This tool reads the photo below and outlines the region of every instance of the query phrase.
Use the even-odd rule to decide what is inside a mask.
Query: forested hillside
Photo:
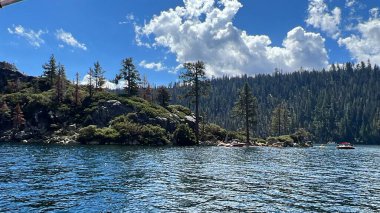
[[[211,85],[209,95],[201,100],[201,111],[205,120],[218,124],[228,129],[235,130],[241,127],[239,120],[232,118],[231,112],[240,90],[247,81],[258,101],[258,111],[257,126],[252,129],[253,134],[263,137],[271,135],[288,134],[298,128],[304,128],[310,131],[315,137],[316,142],[339,141],[347,140],[352,142],[370,144],[380,144],[380,68],[364,62],[357,64],[347,63],[343,65],[333,65],[330,70],[314,71],[299,71],[292,73],[286,73],[276,72],[272,75],[258,75],[254,77],[232,77],[214,78],[209,81]],[[181,98],[187,88],[175,83],[170,89],[173,103],[189,106],[193,105],[185,98]]]
[[[75,82],[67,81],[65,66],[57,61],[53,54],[47,63],[42,66],[43,70],[42,75],[38,77],[27,76],[19,71],[16,66],[6,62],[0,62],[0,142],[47,143],[117,144],[132,145],[147,145],[151,146],[164,145],[174,145],[183,146],[200,144],[196,137],[195,130],[198,129],[196,119],[191,111],[185,107],[177,105],[173,106],[168,103],[169,95],[166,88],[160,87],[154,99],[148,81],[143,85],[139,86],[140,80],[139,73],[136,69],[131,58],[122,59],[122,68],[117,76],[117,80],[125,79],[129,83],[125,85],[123,94],[117,94],[104,88],[105,81],[104,71],[99,62],[94,62],[94,67],[88,70],[89,82],[85,85],[79,85],[79,74],[77,72]],[[202,124],[202,128],[208,130],[206,134],[202,134],[202,141],[219,140],[225,140],[226,131],[215,125]]]

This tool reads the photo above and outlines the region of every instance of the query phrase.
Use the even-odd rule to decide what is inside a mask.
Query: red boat
[[[337,149],[355,149],[355,148],[351,143],[347,142],[342,142],[337,145]]]

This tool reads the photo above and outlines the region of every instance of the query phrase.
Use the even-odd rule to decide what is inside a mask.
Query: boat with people
[[[355,149],[355,148],[351,143],[347,142],[343,142],[339,143],[336,147],[338,149]]]

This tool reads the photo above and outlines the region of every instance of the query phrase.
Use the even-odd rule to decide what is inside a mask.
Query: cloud
[[[119,22],[120,26],[121,25],[127,24],[134,23],[135,19],[135,18],[134,14],[130,13],[132,14],[129,14],[125,16],[125,20]]]
[[[86,45],[77,41],[70,32],[66,32],[62,29],[60,29],[56,31],[56,35],[55,33],[57,39],[65,44],[75,48],[79,48],[86,51],[87,49]]]
[[[40,37],[44,34],[49,33],[46,31],[40,30],[36,31],[29,29],[25,29],[23,26],[19,25],[17,26],[13,26],[13,29],[9,28],[7,28],[7,29],[10,34],[14,34],[24,38],[28,41],[29,44],[33,46],[38,48],[46,42]]]
[[[346,0],[345,5],[347,7],[352,7],[356,4],[356,0]]]
[[[171,67],[173,68],[168,69],[168,72],[172,74],[177,74],[179,70],[180,71],[182,69],[184,69],[183,64],[180,64],[175,67]]]
[[[305,22],[309,25],[322,30],[322,31],[326,32],[328,36],[330,36],[335,39],[339,38],[340,33],[339,26],[341,22],[341,9],[337,7],[336,7],[330,12],[328,7],[324,1],[325,0],[310,0],[309,2],[308,13],[308,17]],[[351,1],[346,4],[350,5],[353,5],[356,1]]]
[[[349,51],[352,57],[357,61],[365,61],[369,59],[374,63],[380,64],[380,19],[376,16],[372,16],[368,21],[358,24],[357,29],[360,35],[352,35],[348,37],[339,39],[338,42],[340,46],[345,46]]]
[[[319,34],[307,32],[301,27],[297,27],[289,31],[281,47],[272,46],[270,38],[265,35],[250,35],[245,31],[234,26],[233,19],[239,10],[243,5],[237,0],[220,0],[216,2],[213,0],[202,0],[198,1],[184,0],[185,7],[177,7],[166,11],[162,11],[160,15],[155,16],[143,26],[136,26],[135,30],[137,39],[137,44],[148,46],[168,48],[170,52],[176,55],[176,59],[178,63],[200,60],[205,61],[207,70],[206,71],[208,76],[236,75],[246,74],[253,75],[257,73],[272,73],[275,68],[279,68],[285,71],[293,71],[298,69],[302,66],[305,68],[319,68],[326,67],[328,63],[328,57],[325,48],[324,38]]]
[[[379,18],[379,8],[373,8],[369,10],[371,17],[371,19],[375,19]]]
[[[139,66],[144,68],[153,70],[160,71],[167,69],[161,62],[156,63],[152,62],[149,62],[151,63],[144,61],[146,60],[144,60],[139,63]]]
[[[105,82],[103,86],[102,87],[102,88],[107,89],[113,90],[118,89],[124,89],[125,85],[125,81],[119,81],[118,84],[116,84],[108,80],[105,80]],[[82,85],[89,85],[89,76],[87,73],[83,78],[81,82],[79,83]]]

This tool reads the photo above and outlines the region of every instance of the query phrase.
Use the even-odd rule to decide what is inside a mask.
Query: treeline
[[[97,60],[88,70],[86,74],[86,82],[82,85],[80,81],[81,76],[77,72],[73,81],[67,80],[65,66],[56,60],[55,56],[52,54],[48,61],[42,65],[42,75],[38,77],[27,76],[19,72],[15,66],[6,62],[0,62],[0,132],[11,129],[18,131],[39,126],[37,116],[44,118],[42,123],[50,125],[46,129],[53,129],[65,126],[69,123],[74,123],[84,125],[96,124],[91,114],[100,100],[108,100],[112,98],[119,97],[129,98],[140,97],[151,103],[156,103],[164,107],[168,107],[170,98],[167,89],[163,87],[156,88],[154,92],[145,75],[141,80],[139,72],[134,66],[132,58],[127,58],[121,61],[120,71],[112,81],[118,84],[124,83],[121,87],[124,91],[115,92],[108,89],[105,84],[108,80],[104,77],[105,71]]]
[[[202,136],[200,132],[199,114],[196,109],[195,115],[187,108],[179,105],[169,106],[170,95],[166,87],[158,87],[153,89],[145,76],[141,77],[133,62],[132,58],[126,58],[121,61],[120,69],[115,78],[110,80],[123,89],[117,91],[108,89],[106,84],[108,80],[104,78],[105,71],[99,62],[95,62],[93,66],[88,69],[84,82],[80,83],[80,77],[78,72],[72,82],[67,79],[65,66],[59,63],[53,55],[42,67],[42,75],[38,77],[31,77],[21,74],[14,65],[4,62],[0,62],[0,141],[44,142],[49,143],[75,141],[85,144],[116,144],[139,145],[192,145],[199,144],[200,140],[225,140],[227,133],[218,126],[202,123]],[[197,85],[188,95],[193,97],[198,107],[205,78],[205,67],[203,62],[184,64],[187,71],[180,77],[190,85]]]
[[[247,81],[257,102],[257,112],[256,117],[253,121],[250,132],[257,137],[266,137],[272,135],[282,135],[291,133],[300,128],[304,128],[313,134],[315,142],[340,141],[345,140],[358,143],[373,144],[380,144],[380,68],[376,65],[372,66],[370,62],[357,64],[347,63],[343,65],[332,65],[329,70],[313,71],[302,70],[291,73],[282,73],[278,71],[271,75],[260,74],[254,77],[247,76],[214,78],[210,80],[210,87],[208,95],[200,99],[202,107],[200,113],[203,119],[208,122],[215,123],[231,130],[242,130],[241,118],[234,116],[233,109],[239,93]],[[169,86],[172,97],[172,103],[179,104],[193,108],[193,104],[184,95],[187,88],[181,83],[175,83]]]

